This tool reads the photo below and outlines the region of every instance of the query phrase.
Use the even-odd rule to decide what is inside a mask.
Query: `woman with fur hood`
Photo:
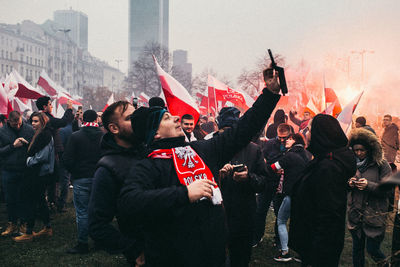
[[[391,174],[391,168],[387,161],[383,158],[382,147],[377,137],[371,132],[362,128],[358,128],[351,133],[349,144],[353,151],[356,158],[357,165],[357,169],[355,177],[350,178],[348,183],[350,188],[348,196],[348,207],[347,211],[348,227],[353,239],[353,266],[364,266],[365,256],[364,249],[365,247],[375,262],[380,262],[386,258],[380,249],[380,245],[384,238],[387,218],[386,217],[388,209],[388,192],[378,188],[378,185],[383,178]]]

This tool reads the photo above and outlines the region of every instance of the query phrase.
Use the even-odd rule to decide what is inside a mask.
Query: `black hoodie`
[[[347,199],[347,181],[356,173],[356,164],[353,152],[347,146],[347,139],[336,119],[331,116],[319,114],[313,119],[311,130],[311,140],[309,149],[315,157],[306,168],[303,175],[295,185],[293,189],[289,234],[289,246],[300,254],[304,262],[313,266],[337,266],[339,261],[344,242],[346,205]]]
[[[126,175],[135,162],[142,158],[142,150],[141,145],[136,145],[134,149],[121,147],[115,141],[112,134],[108,133],[103,136],[101,146],[102,156],[97,165],[97,169],[93,179],[92,191],[89,204],[89,235],[95,242],[97,248],[105,250],[110,253],[123,253],[130,263],[134,263],[136,259],[143,250],[143,242],[137,227],[120,216],[117,207],[117,200]],[[117,217],[119,230],[114,227],[111,223],[114,217]]]
[[[275,112],[274,117],[274,123],[267,127],[266,136],[268,139],[272,139],[276,137],[277,135],[277,129],[279,125],[280,124],[285,123],[285,114],[284,110],[280,109],[279,109]]]

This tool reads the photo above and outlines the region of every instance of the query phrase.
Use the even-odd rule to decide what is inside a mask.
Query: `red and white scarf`
[[[98,123],[94,122],[83,122],[81,126],[82,127],[99,127]]]
[[[179,180],[181,184],[187,186],[196,180],[203,179],[207,179],[215,183],[214,177],[211,171],[198,154],[189,145],[184,147],[178,147],[170,149],[161,149],[155,150],[147,156],[150,158],[157,159],[173,159],[175,169]],[[221,192],[218,186],[213,186],[213,194],[212,201],[214,205],[218,205],[222,203],[222,197]]]

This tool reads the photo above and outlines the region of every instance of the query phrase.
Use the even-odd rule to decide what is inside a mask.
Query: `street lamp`
[[[122,59],[115,59],[116,63],[117,61],[117,66],[118,70],[120,70],[119,67],[119,63],[123,61]]]

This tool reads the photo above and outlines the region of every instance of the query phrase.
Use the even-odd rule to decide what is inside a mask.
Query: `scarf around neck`
[[[358,157],[356,157],[356,161],[357,169],[362,173],[366,171],[368,167],[369,162],[368,158],[365,158],[365,159],[361,161]]]
[[[150,153],[147,157],[154,159],[173,159],[175,170],[179,180],[182,185],[187,186],[193,182],[200,179],[207,179],[215,183],[214,177],[211,171],[201,158],[195,151],[192,147],[188,146],[181,146],[183,147],[178,147],[163,149],[157,149]],[[215,205],[220,205],[222,202],[222,197],[221,192],[218,186],[214,186],[213,189],[212,203]],[[199,200],[206,199],[203,198]]]

